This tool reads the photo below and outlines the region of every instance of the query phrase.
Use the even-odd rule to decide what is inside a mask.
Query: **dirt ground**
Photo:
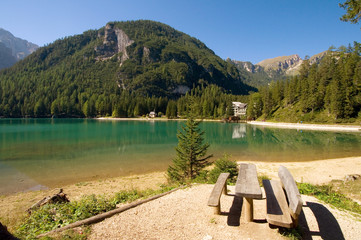
[[[206,206],[213,185],[202,184],[174,192],[159,199],[144,204],[112,217],[92,226],[92,233],[89,239],[205,239],[277,239],[287,239],[278,232],[278,228],[271,228],[266,220],[266,199],[254,200],[254,222],[245,222],[243,211],[239,206],[244,206],[242,198],[234,197],[234,187],[230,186],[230,194],[221,196],[221,215],[214,215],[213,208]],[[361,222],[348,213],[334,209],[309,196],[302,196],[304,202],[303,213],[300,218],[300,227],[305,239],[360,239],[361,229]]]

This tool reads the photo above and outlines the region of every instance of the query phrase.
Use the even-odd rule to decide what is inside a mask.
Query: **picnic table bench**
[[[210,197],[208,201],[208,206],[214,207],[214,213],[216,214],[220,214],[221,210],[220,202],[220,198],[222,194],[222,191],[226,196],[227,192],[227,186],[226,182],[228,177],[229,177],[230,173],[221,173],[217,180],[217,181],[211,193]]]
[[[256,166],[254,164],[250,164],[242,163],[239,168],[239,171],[236,183],[235,191],[235,195],[240,197],[244,197],[246,201],[244,202],[245,206],[244,205],[245,215],[246,221],[250,222],[253,221],[253,199],[262,199],[262,192],[258,181],[257,174]]]
[[[274,180],[263,180],[263,183],[266,195],[267,209],[267,220],[270,224],[282,227],[289,228],[296,227],[298,224],[298,218],[301,212],[303,203],[298,189],[293,177],[286,167],[280,166],[278,173],[280,181]]]

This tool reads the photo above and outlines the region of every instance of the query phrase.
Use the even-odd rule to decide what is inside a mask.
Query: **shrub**
[[[226,173],[226,172],[230,173],[230,175],[227,181],[229,183],[227,184],[234,183],[235,183],[238,171],[237,170],[237,165],[236,161],[232,160],[230,160],[228,155],[225,154],[222,158],[219,159],[214,162],[215,166],[210,172],[209,175],[209,183],[215,183],[217,180],[221,172],[222,173]]]

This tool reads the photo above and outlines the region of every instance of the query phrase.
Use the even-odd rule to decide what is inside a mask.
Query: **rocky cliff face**
[[[303,60],[296,54],[295,55],[278,57],[264,60],[256,64],[257,65],[262,66],[266,71],[270,70],[274,70],[278,72],[286,72],[297,68],[301,65]]]
[[[0,50],[0,69],[10,67],[18,61],[25,58],[27,56],[35,51],[38,47],[37,45],[16,37],[8,31],[4,30],[5,29],[0,28],[0,45],[1,43]]]
[[[37,45],[22,39],[16,37],[8,31],[4,30],[5,29],[0,28],[0,42],[2,42],[7,48],[11,49],[12,53],[12,54],[16,59],[18,61],[24,58],[36,50],[38,47]]]
[[[278,57],[264,60],[254,65],[250,62],[245,62],[232,60],[228,60],[235,64],[239,71],[248,74],[247,83],[253,86],[261,86],[267,84],[273,80],[277,80],[290,76],[297,75],[304,60],[300,58],[297,54],[293,54],[295,55]],[[327,51],[320,53],[315,55],[309,58],[309,64],[318,64],[327,53]]]
[[[317,64],[321,62],[320,61],[324,58],[327,53],[327,51],[323,51],[325,52],[322,52],[311,57],[310,56],[309,62],[311,65],[315,63]]]
[[[250,62],[237,61],[233,60],[232,62],[237,66],[240,68],[244,69],[245,70],[250,73],[257,73],[261,71],[263,71],[262,67],[258,65],[254,65]]]
[[[106,24],[104,32],[104,36],[100,35],[99,36],[99,37],[103,37],[103,44],[100,46],[95,47],[95,51],[97,52],[99,61],[100,60],[105,60],[110,58],[114,56],[119,53],[121,53],[120,59],[122,63],[129,58],[126,48],[131,45],[134,41],[129,38],[125,33],[124,31],[118,28],[115,28],[113,24]]]
[[[251,73],[257,73],[264,72],[271,77],[274,76],[275,73],[283,75],[297,75],[300,68],[304,60],[300,58],[297,54],[289,56],[283,56],[264,60],[254,65],[252,63],[248,62],[236,61],[232,60],[238,67],[247,71]],[[309,64],[319,63],[326,54],[326,51],[315,55],[309,58]]]

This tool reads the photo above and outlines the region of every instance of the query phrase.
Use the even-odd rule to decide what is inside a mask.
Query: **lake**
[[[53,187],[85,181],[120,176],[166,170],[175,154],[174,148],[177,144],[177,130],[183,125],[184,121],[147,121],[71,119],[0,119],[0,194]],[[239,123],[202,122],[201,128],[206,131],[206,141],[210,143],[209,153],[213,153],[215,159],[225,154],[230,154],[231,158],[240,161],[305,161],[344,157],[361,156],[361,134],[312,131],[300,131],[292,129],[283,129],[267,128]]]

